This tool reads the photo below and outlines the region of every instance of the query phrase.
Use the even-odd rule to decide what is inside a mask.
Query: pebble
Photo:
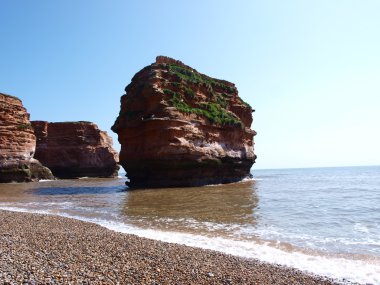
[[[27,213],[19,213],[0,210],[0,233],[7,236],[7,240],[0,238],[0,284],[124,284],[253,284],[274,285],[278,284],[307,285],[319,284],[324,285],[336,284],[330,279],[309,275],[297,270],[261,262],[257,260],[240,258],[222,253],[146,239],[131,235],[114,232],[97,225],[67,218]]]

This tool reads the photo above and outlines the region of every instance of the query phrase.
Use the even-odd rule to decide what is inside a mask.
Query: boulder
[[[250,129],[253,109],[239,97],[237,89],[233,83],[223,80],[216,79],[203,74],[177,60],[167,57],[159,56],[154,63],[144,68],[133,77],[131,83],[125,88],[126,94],[121,97],[120,113],[111,129],[118,134],[118,139],[121,145],[120,163],[126,171],[129,179],[127,183],[130,187],[180,187],[237,182],[250,176],[250,169],[256,158],[253,148],[253,138],[256,133]]]

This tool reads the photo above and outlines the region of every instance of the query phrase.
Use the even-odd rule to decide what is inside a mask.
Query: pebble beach
[[[309,275],[297,270],[280,266],[264,263],[256,260],[241,258],[213,251],[157,241],[112,231],[98,225],[64,217],[36,214],[5,211],[0,211],[0,284],[327,284],[336,284],[331,280],[316,276]]]

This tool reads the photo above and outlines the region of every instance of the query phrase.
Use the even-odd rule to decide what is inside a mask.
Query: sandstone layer
[[[6,94],[0,93],[0,182],[6,183],[9,182],[27,182],[42,179],[53,179],[52,174],[48,168],[42,166],[40,162],[33,158],[36,146],[36,138],[34,134],[33,129],[29,120],[29,115],[23,105],[21,100],[15,97]]]
[[[113,148],[113,144],[112,139],[105,131],[101,131],[95,123],[81,121],[77,122],[57,122],[51,123],[44,121],[32,121],[32,125],[35,131],[37,138],[37,145],[35,157],[41,161],[44,165],[48,166],[56,177],[61,178],[96,177],[113,177],[117,176],[118,170],[118,154]]]
[[[215,79],[200,73],[179,61],[167,57],[159,56],[154,63],[144,68],[133,77],[131,83],[125,88],[126,94],[121,97],[121,106],[119,115],[111,129],[118,134],[118,139],[121,145],[120,163],[124,168],[130,181],[126,184],[132,187],[155,187],[198,186],[202,185],[235,182],[250,176],[250,169],[256,158],[253,148],[253,138],[256,133],[250,129],[253,109],[238,96],[238,92],[234,84],[224,80]]]

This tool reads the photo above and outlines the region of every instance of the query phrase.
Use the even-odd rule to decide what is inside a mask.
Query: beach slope
[[[297,270],[264,263],[254,260],[241,258],[217,252],[146,239],[131,235],[114,232],[98,225],[62,217],[16,212],[0,211],[0,284],[7,284],[110,284],[327,284],[335,284],[330,280],[308,275]]]

